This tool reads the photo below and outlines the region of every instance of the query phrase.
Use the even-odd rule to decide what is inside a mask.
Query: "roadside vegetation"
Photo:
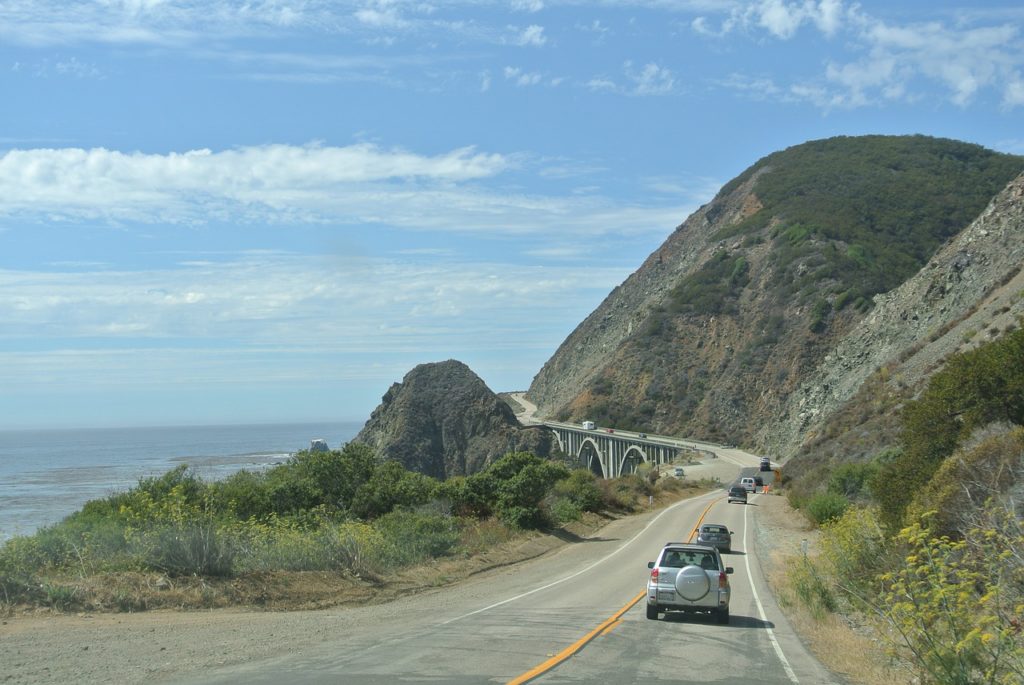
[[[1024,682],[1024,529],[1021,497],[1024,493],[1024,331],[1018,329],[978,348],[951,358],[942,371],[935,374],[922,394],[902,408],[899,447],[883,451],[866,463],[849,463],[833,471],[824,489],[811,493],[801,489],[790,490],[790,501],[821,528],[819,555],[792,560],[785,596],[822,621],[838,613],[869,627],[889,644],[894,666],[909,668],[917,682],[956,685]]]
[[[206,482],[182,466],[157,477],[141,480],[135,488],[92,501],[58,524],[7,541],[0,550],[0,610],[39,606],[63,610],[132,611],[160,607],[194,608],[242,604],[284,607],[321,606],[348,600],[370,601],[407,569],[451,561],[449,570],[437,569],[429,583],[445,583],[466,560],[590,517],[592,525],[603,514],[627,513],[646,506],[651,495],[659,501],[679,497],[687,486],[675,479],[649,478],[639,474],[601,482],[591,473],[521,452],[508,454],[474,475],[441,481],[407,470],[396,461],[382,461],[366,445],[350,444],[338,451],[298,453],[286,463],[262,472],[241,471],[221,481]]]

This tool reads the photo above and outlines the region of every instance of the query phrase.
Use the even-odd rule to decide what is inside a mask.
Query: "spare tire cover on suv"
[[[710,582],[707,573],[703,568],[694,565],[690,565],[681,569],[677,574],[675,580],[675,587],[678,594],[689,601],[696,601],[704,597],[710,591]]]

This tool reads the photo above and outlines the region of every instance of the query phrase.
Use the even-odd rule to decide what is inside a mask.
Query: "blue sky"
[[[0,428],[18,428],[366,419],[388,387],[418,363],[455,358],[468,363],[495,391],[523,389],[568,333],[694,210],[727,181],[767,153],[808,140],[838,135],[919,133],[959,139],[1024,154],[1024,7],[1018,2],[733,1],[695,0],[334,2],[271,0],[49,2],[45,0],[0,1]]]

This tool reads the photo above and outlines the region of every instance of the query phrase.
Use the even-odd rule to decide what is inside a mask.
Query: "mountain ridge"
[[[947,241],[955,240],[1024,167],[1024,158],[995,153],[967,143],[919,136],[861,136],[814,141],[769,155],[726,184],[713,200],[696,211],[568,336],[534,378],[527,395],[545,414],[564,420],[592,419],[619,427],[739,442],[780,457],[793,454],[807,437],[807,407],[792,406],[794,394],[815,395],[803,388],[850,332],[887,300],[885,295],[914,277]],[[816,407],[815,422],[837,409],[834,403]]]

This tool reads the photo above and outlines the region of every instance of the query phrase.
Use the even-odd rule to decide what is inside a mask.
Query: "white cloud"
[[[107,216],[143,220],[194,221],[203,213],[202,205],[226,203],[278,212],[311,209],[335,192],[354,185],[396,181],[455,182],[491,176],[509,167],[509,160],[500,155],[479,153],[469,147],[430,157],[399,150],[382,150],[368,143],[342,147],[271,145],[214,152],[206,149],[164,155],[120,152],[103,149],[54,149],[12,150],[0,156],[0,214],[28,213],[73,216]]]
[[[1008,83],[1004,90],[1003,105],[1009,108],[1024,105],[1024,81],[1018,76]]]
[[[700,16],[691,23],[692,30],[703,35],[720,37],[737,29],[763,29],[776,38],[790,40],[804,25],[812,25],[829,38],[843,33],[848,41],[841,47],[844,52],[861,53],[859,57],[845,61],[839,54],[825,61],[825,69],[818,79],[805,78],[789,87],[778,89],[779,97],[805,99],[825,108],[868,106],[889,100],[918,101],[929,82],[941,84],[951,102],[962,107],[968,106],[986,90],[996,91],[1007,109],[1021,105],[1015,84],[1024,62],[1020,28],[1013,24],[974,27],[963,24],[949,26],[937,21],[901,24],[887,22],[869,15],[858,4],[846,5],[840,0],[789,2],[785,0],[761,0],[733,9],[716,32],[706,18]],[[747,84],[734,80],[732,87],[762,95],[770,94],[767,90],[750,89]]]
[[[707,36],[720,36],[721,33],[710,28],[709,23],[706,17],[701,16],[696,18],[691,21],[691,27],[696,33]]]
[[[576,28],[581,31],[588,33],[594,34],[595,37],[593,41],[594,45],[600,45],[604,43],[606,39],[610,34],[610,28],[605,25],[599,20],[595,19],[588,24],[577,24]]]
[[[360,23],[376,29],[405,29],[411,24],[403,18],[395,2],[391,0],[373,0],[363,7],[355,11],[354,15]]]
[[[750,5],[736,17],[741,24],[753,23],[765,29],[778,38],[789,39],[805,24],[813,24],[827,36],[833,36],[840,28],[844,19],[842,0],[821,0],[817,2],[806,0],[799,2],[787,2],[783,0],[763,0]]]
[[[6,343],[0,355],[0,383],[5,387],[33,387],[39,385],[121,385],[227,383],[279,375],[282,380],[303,378],[362,355],[380,362],[402,353],[418,355],[417,361],[467,348],[496,350],[556,345],[567,301],[596,300],[627,276],[630,266],[525,266],[509,263],[453,262],[438,256],[412,256],[411,261],[388,259],[345,259],[338,262],[316,257],[277,254],[239,255],[216,262],[145,271],[77,271],[56,273],[0,271],[0,316],[6,322],[0,336]],[[29,353],[16,353],[19,340],[31,341]],[[328,367],[310,360],[321,355]]]
[[[758,24],[774,35],[784,39],[792,37],[803,22],[804,18],[802,8],[798,5],[791,5],[779,0],[765,0],[758,5],[752,6],[757,17]]]
[[[499,175],[525,162],[522,156],[481,153],[466,147],[432,157],[361,144],[344,147],[269,145],[216,152],[204,150],[165,154],[124,153],[102,149],[56,149],[12,150],[0,156],[0,215],[23,222],[95,222],[181,225],[210,223],[249,224],[329,223],[340,226],[391,226],[399,229],[507,234],[530,234],[553,230],[592,234],[659,232],[683,219],[680,207],[624,207],[595,194],[565,197],[524,194],[501,185]]]
[[[718,83],[731,89],[743,92],[754,99],[760,100],[777,98],[783,91],[770,77],[754,77],[737,73],[733,73]]]
[[[540,73],[533,73],[523,72],[520,68],[504,67],[504,75],[507,80],[512,80],[520,87],[536,85],[542,81],[543,77]]]
[[[531,13],[535,13],[541,11],[545,6],[543,0],[513,0],[512,5],[512,9],[516,11],[523,11]]]
[[[547,41],[544,31],[544,27],[537,25],[530,25],[525,29],[518,33],[513,42],[518,45],[525,46],[534,46],[539,47],[545,45]]]
[[[617,84],[609,79],[602,77],[596,77],[586,81],[586,87],[591,90],[597,92],[616,92],[618,88]]]
[[[777,38],[787,40],[795,36],[802,26],[812,24],[828,37],[836,34],[842,27],[849,13],[858,11],[856,4],[849,10],[844,9],[842,0],[802,0],[791,2],[784,0],[758,0],[741,5],[733,5],[717,30],[712,28],[707,17],[699,16],[690,22],[691,28],[698,34],[715,37],[722,37],[736,30],[748,30],[763,29]]]
[[[71,59],[58,61],[54,63],[54,70],[57,74],[73,76],[79,78],[97,78],[101,77],[101,73],[95,65],[81,62],[75,57],[69,58]]]
[[[82,79],[101,79],[103,75],[96,65],[80,61],[77,57],[73,56],[67,59],[58,59],[54,60],[46,59],[33,63],[15,62],[10,71],[17,73],[25,73],[38,78],[63,77],[72,77]]]
[[[626,69],[627,74],[634,84],[632,94],[643,96],[648,95],[664,95],[672,92],[675,81],[671,71],[654,63],[648,63],[638,72],[632,72],[631,65],[627,62]]]
[[[632,85],[624,86],[604,76],[595,77],[586,82],[585,86],[591,91],[615,93],[623,95],[636,96],[666,95],[674,91],[675,80],[671,70],[653,63],[648,63],[638,70],[634,69],[632,62],[628,61],[624,64],[623,69],[626,79]]]

